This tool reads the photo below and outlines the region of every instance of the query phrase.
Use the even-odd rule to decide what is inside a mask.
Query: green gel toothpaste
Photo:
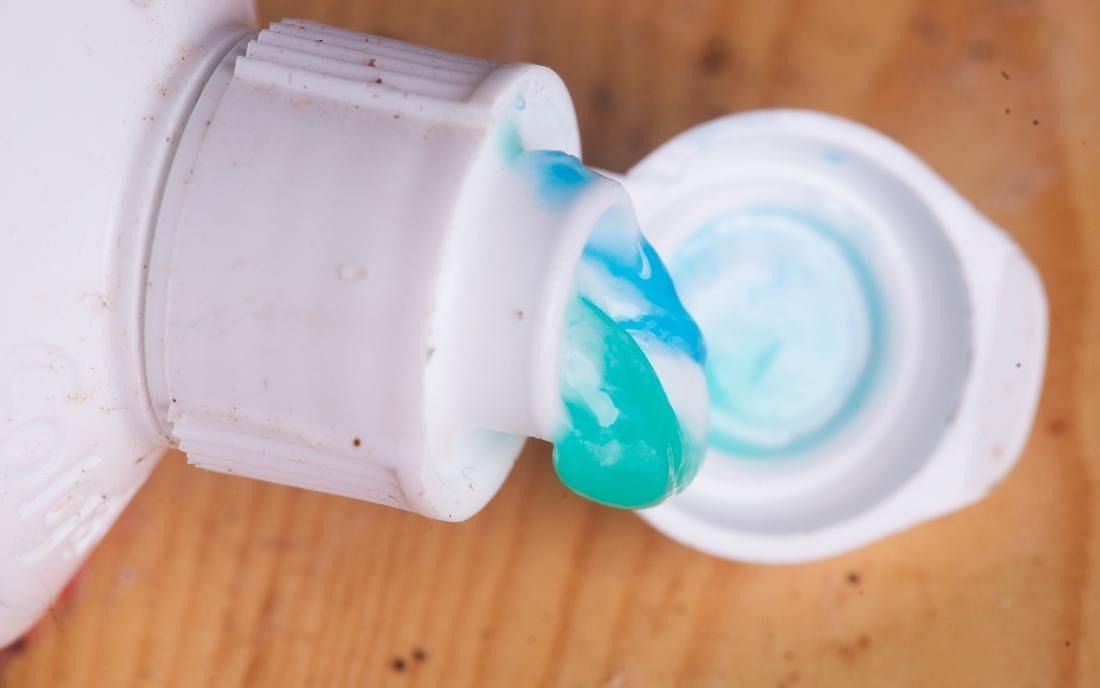
[[[708,402],[704,372],[705,350],[700,330],[682,305],[663,262],[642,235],[629,205],[612,205],[595,221],[575,275],[575,290],[566,310],[560,366],[563,421],[554,439],[554,467],[564,484],[584,497],[611,506],[634,509],[654,506],[686,486],[697,473],[705,449]],[[515,168],[532,182],[535,191],[547,207],[564,212],[588,185],[600,178],[573,156],[554,151],[523,151],[513,137],[505,137],[505,150]]]
[[[567,415],[566,427],[555,442],[555,467],[564,484],[594,501],[627,508],[654,506],[687,485],[697,472],[705,449],[707,418],[707,395],[703,367],[705,352],[700,331],[680,303],[664,265],[636,227],[630,210],[613,206],[596,225],[577,271],[577,292],[568,309],[563,340],[562,393]]]

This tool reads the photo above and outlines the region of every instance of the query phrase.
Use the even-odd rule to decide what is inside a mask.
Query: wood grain
[[[1051,300],[1052,328],[1048,381],[1034,433],[1019,468],[982,504],[843,557],[802,567],[761,567],[722,562],[687,550],[657,535],[633,516],[585,504],[556,484],[545,445],[531,444],[498,500],[468,524],[446,525],[362,503],[201,472],[168,455],[67,594],[31,636],[0,659],[2,686],[547,686],[619,688],[641,686],[893,686],[1100,687],[1100,504],[1100,144],[1100,5],[1090,0],[824,1],[623,0],[307,1],[271,0],[261,3],[264,19],[298,15],[477,55],[546,63],[559,71],[575,93],[590,163],[623,170],[668,136],[724,112],[770,106],[812,107],[851,117],[888,132],[921,155],[1022,244],[1041,270]]]

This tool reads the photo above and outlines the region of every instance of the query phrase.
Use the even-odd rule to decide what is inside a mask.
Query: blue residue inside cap
[[[710,221],[688,237],[673,253],[668,265],[681,298],[702,329],[708,348],[706,373],[711,402],[710,446],[731,455],[746,457],[790,456],[819,442],[846,424],[866,403],[882,367],[885,325],[882,299],[873,274],[859,248],[850,239],[848,234],[814,213],[780,206],[762,205],[739,209]]]

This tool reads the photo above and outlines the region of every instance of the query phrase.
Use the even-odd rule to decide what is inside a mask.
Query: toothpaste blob
[[[560,363],[563,422],[555,437],[554,466],[564,484],[588,499],[615,507],[640,508],[656,505],[691,482],[700,465],[706,441],[708,397],[703,369],[705,350],[700,330],[682,305],[665,266],[640,231],[629,205],[614,205],[596,220],[575,275],[575,292],[567,306]],[[504,147],[516,169],[533,182],[535,192],[548,208],[565,210],[585,187],[600,177],[574,157],[557,151],[523,151],[511,137]]]
[[[590,499],[615,506],[637,508],[655,505],[685,486],[696,474],[705,448],[708,404],[703,365],[705,353],[700,331],[681,304],[662,261],[641,234],[629,208],[618,206],[608,209],[595,225],[577,270],[577,292],[569,306],[563,338],[562,394],[567,414],[567,426],[555,443],[555,467],[564,484]]]

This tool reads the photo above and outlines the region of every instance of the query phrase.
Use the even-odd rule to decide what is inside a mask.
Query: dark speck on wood
[[[594,107],[598,112],[609,113],[614,112],[616,108],[616,96],[612,87],[606,83],[599,83],[593,89],[591,99]]]
[[[729,65],[731,58],[731,52],[727,42],[722,36],[713,36],[703,47],[698,59],[698,67],[700,72],[706,75],[715,75],[724,71]]]
[[[972,60],[983,62],[987,62],[993,58],[995,50],[993,43],[987,40],[979,39],[972,42],[968,47],[968,53]]]
[[[915,17],[911,24],[912,29],[921,39],[930,44],[937,44],[942,43],[945,37],[944,30],[937,21],[930,17],[924,15]]]

